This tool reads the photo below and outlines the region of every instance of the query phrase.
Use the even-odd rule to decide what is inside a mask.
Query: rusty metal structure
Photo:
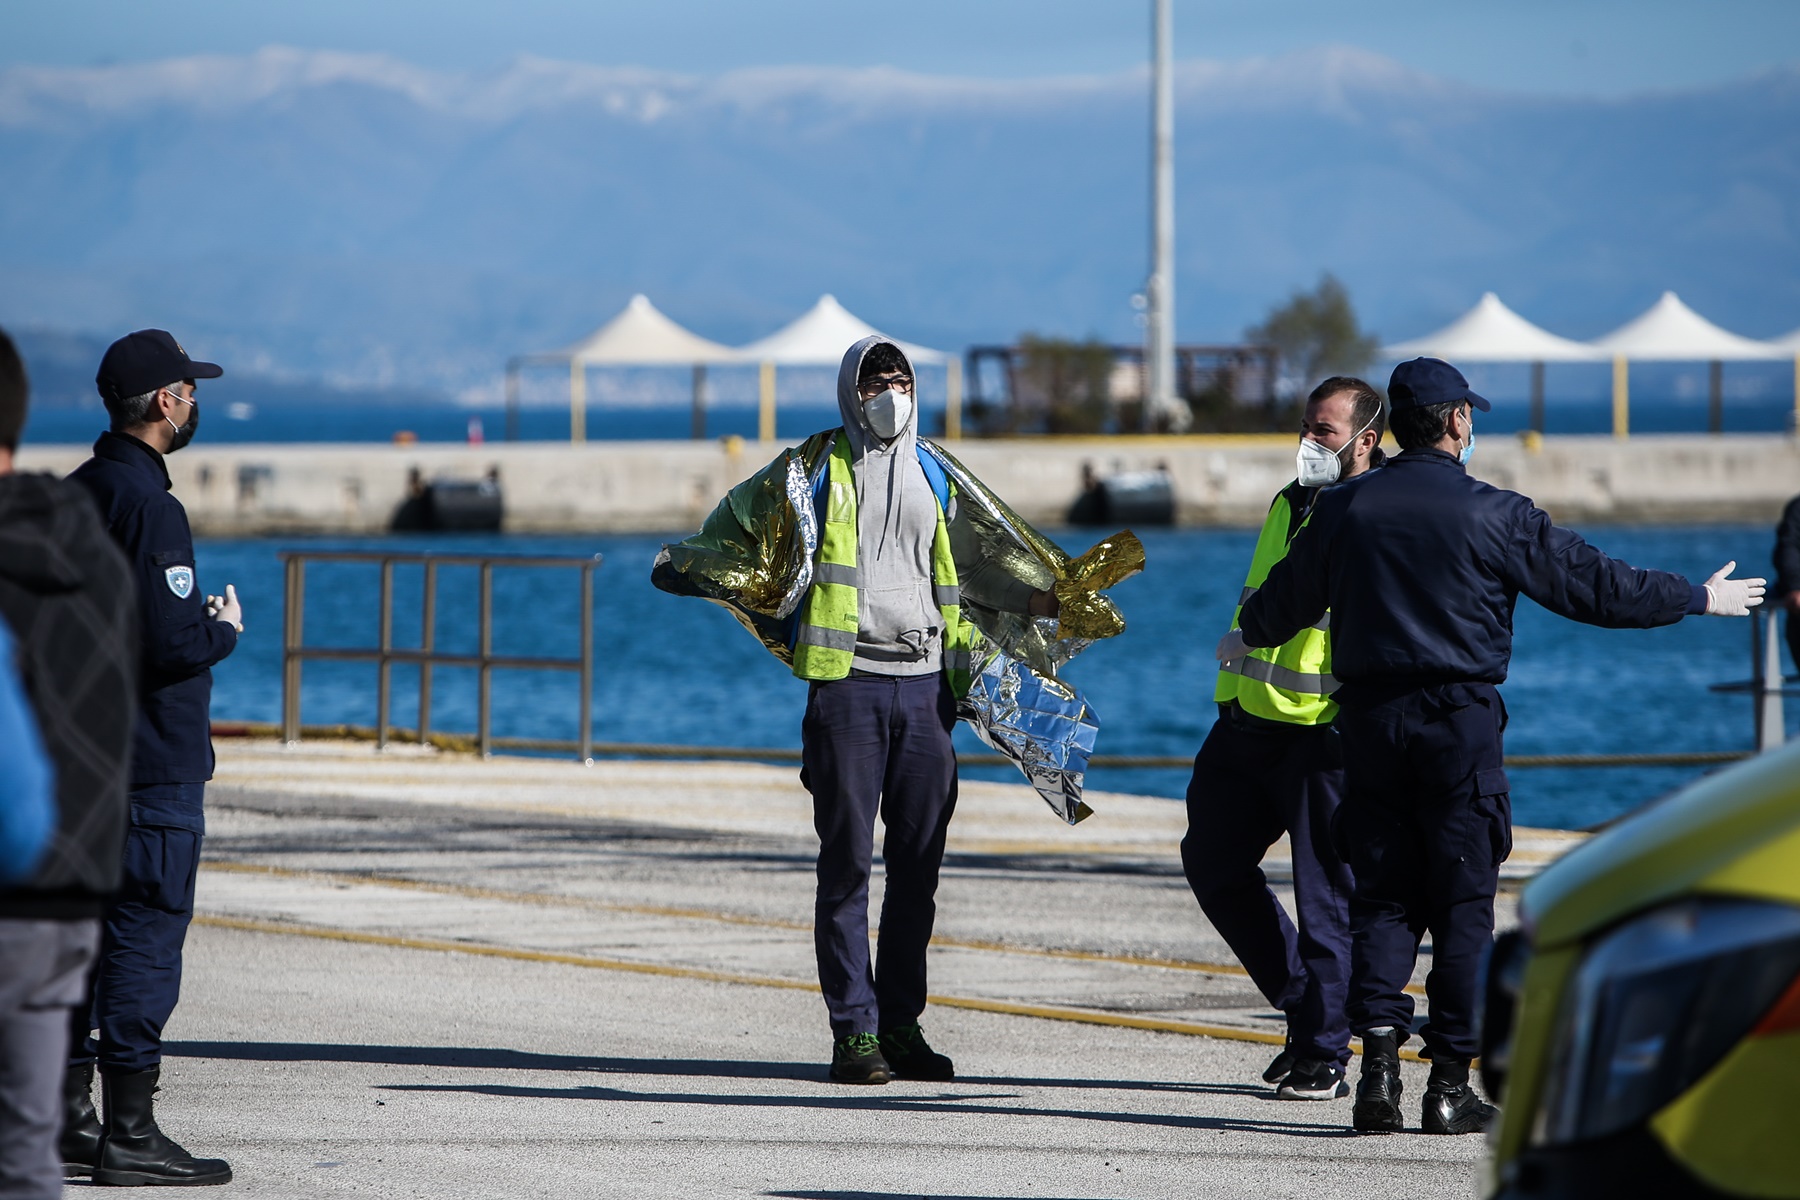
[[[327,660],[377,664],[377,746],[384,749],[390,739],[391,674],[394,664],[419,668],[418,727],[407,740],[423,743],[430,739],[434,667],[467,667],[478,671],[478,712],[475,745],[484,758],[496,748],[572,749],[582,761],[592,761],[593,577],[602,557],[487,554],[448,554],[377,551],[282,551],[278,552],[285,569],[281,738],[295,744],[302,737],[302,667],[306,661]],[[579,653],[572,657],[512,656],[493,653],[493,575],[495,568],[569,567],[579,574]],[[305,644],[306,571],[308,564],[322,562],[379,564],[378,646],[371,647],[318,647]],[[579,676],[578,739],[564,740],[496,738],[492,733],[491,672],[497,669],[576,672]],[[446,566],[471,566],[478,569],[478,648],[475,654],[448,652],[436,649],[439,568]],[[393,645],[394,570],[397,563],[423,569],[421,644],[417,649]]]
[[[1189,344],[1175,346],[1176,394],[1191,406],[1207,398],[1226,398],[1239,409],[1268,411],[1273,422],[1277,407],[1278,352],[1274,346],[1254,344]],[[970,345],[965,354],[965,405],[974,428],[983,432],[1044,433],[1047,398],[1028,380],[1026,368],[1031,351],[1027,345]],[[1129,344],[1104,345],[1114,364],[1106,402],[1116,416],[1109,432],[1136,432],[1116,421],[1120,406],[1140,406],[1147,392],[1147,367],[1145,346]]]

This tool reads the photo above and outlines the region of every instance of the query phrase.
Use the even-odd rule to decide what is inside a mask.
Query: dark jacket
[[[1513,608],[1521,592],[1553,612],[1590,625],[1639,628],[1668,625],[1705,608],[1705,592],[1678,574],[1638,569],[1604,555],[1571,531],[1558,527],[1524,496],[1472,479],[1452,455],[1421,448],[1400,454],[1379,469],[1324,491],[1286,556],[1242,609],[1239,626],[1250,646],[1280,645],[1330,610],[1334,674],[1344,686],[1334,698],[1352,705],[1380,690],[1450,683],[1503,683],[1511,657]]]
[[[118,886],[127,817],[127,782],[137,682],[138,626],[134,589],[129,566],[107,532],[86,490],[42,473],[0,475],[0,611],[17,638],[16,662],[56,775],[57,828],[48,851],[27,884],[0,891],[0,916],[68,920],[99,915],[106,897]]]
[[[235,649],[237,635],[232,625],[206,616],[186,511],[169,491],[170,482],[161,454],[134,437],[108,432],[95,442],[94,455],[69,477],[87,488],[99,504],[103,520],[131,563],[137,586],[142,654],[139,687],[140,715],[133,749],[131,787],[135,789],[163,783],[203,782],[211,778],[214,763],[210,734],[211,667]]]
[[[1771,586],[1772,596],[1779,597],[1800,590],[1800,495],[1787,504],[1777,528],[1773,560],[1776,574]]]

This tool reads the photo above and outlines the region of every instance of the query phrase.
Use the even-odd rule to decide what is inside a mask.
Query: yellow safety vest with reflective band
[[[800,609],[793,656],[793,673],[802,679],[822,681],[846,678],[851,669],[859,626],[858,513],[849,439],[841,430],[834,441],[828,461],[825,509],[812,585]],[[975,628],[961,616],[959,579],[951,549],[944,506],[940,499],[932,548],[933,595],[942,620],[942,668],[956,697],[966,696],[971,684],[971,652]],[[953,496],[955,485],[945,483]]]
[[[1253,649],[1244,657],[1221,666],[1215,697],[1220,703],[1235,701],[1245,712],[1262,719],[1298,725],[1330,724],[1338,707],[1329,697],[1338,685],[1331,673],[1330,613],[1281,646]],[[1243,604],[1262,586],[1273,566],[1283,558],[1300,524],[1292,505],[1305,492],[1295,484],[1277,496],[1265,521],[1233,619],[1233,628],[1237,628]]]

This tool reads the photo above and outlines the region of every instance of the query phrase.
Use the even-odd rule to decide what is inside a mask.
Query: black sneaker
[[[1285,1100],[1328,1100],[1345,1097],[1350,1093],[1344,1067],[1335,1061],[1300,1060],[1286,1076],[1277,1091],[1278,1098]]]
[[[1273,1085],[1279,1085],[1287,1076],[1300,1060],[1300,1055],[1294,1046],[1292,1034],[1289,1030],[1282,1050],[1272,1061],[1261,1077],[1264,1081]]]
[[[1364,1033],[1363,1038],[1363,1063],[1352,1114],[1353,1127],[1359,1132],[1380,1133],[1402,1132],[1405,1128],[1399,1105],[1403,1089],[1399,1066],[1398,1051],[1400,1040],[1393,1034]]]
[[[949,1081],[954,1078],[954,1067],[951,1059],[932,1050],[926,1041],[917,1022],[899,1029],[882,1033],[879,1037],[880,1055],[885,1058],[895,1076],[902,1079],[939,1082]]]
[[[1497,1109],[1480,1098],[1468,1084],[1469,1069],[1466,1063],[1434,1061],[1422,1105],[1421,1124],[1423,1132],[1433,1134],[1459,1135],[1484,1131],[1497,1115]]]
[[[833,1082],[862,1085],[887,1084],[893,1077],[892,1068],[883,1056],[877,1036],[871,1033],[857,1033],[837,1040],[834,1044],[829,1077]]]

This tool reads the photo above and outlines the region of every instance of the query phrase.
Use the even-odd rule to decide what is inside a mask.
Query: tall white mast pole
[[[1146,430],[1174,420],[1180,405],[1176,395],[1174,324],[1175,295],[1174,278],[1174,226],[1172,21],[1171,0],[1154,0],[1153,107],[1153,209],[1152,270],[1147,290],[1148,376],[1144,421]]]

